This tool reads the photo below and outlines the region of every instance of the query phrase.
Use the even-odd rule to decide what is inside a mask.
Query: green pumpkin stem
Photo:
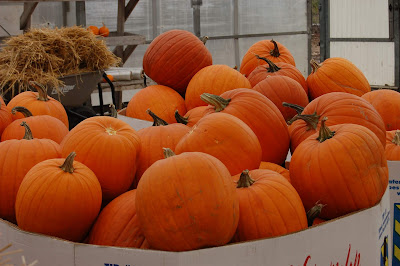
[[[279,57],[280,55],[279,49],[277,44],[276,41],[275,42],[272,38],[271,41],[274,45],[274,49],[270,51],[270,55],[274,57]]]
[[[175,118],[177,122],[182,124],[187,125],[188,123],[188,117],[184,117],[181,115],[180,115],[178,110],[176,110],[175,113]]]
[[[286,103],[288,102],[284,102],[281,104],[285,107],[288,107],[293,109],[298,113],[296,114],[301,114],[303,112],[304,108],[304,107],[301,106],[296,104]]]
[[[22,113],[24,116],[25,117],[30,117],[34,115],[26,108],[22,106],[17,106],[15,107],[11,110],[12,114],[14,114],[14,115],[18,112]]]
[[[259,55],[254,55],[259,59],[265,61],[270,66],[267,69],[269,73],[273,73],[279,71],[280,69],[279,67],[275,65],[272,61],[264,57],[260,57]]]
[[[400,146],[400,130],[396,130],[393,138],[391,142],[398,146]]]
[[[319,67],[320,69],[321,65],[317,63],[318,62],[313,59],[311,59],[310,62],[310,64],[312,68],[312,73],[316,72],[318,69]]]
[[[204,93],[200,96],[201,100],[202,100],[208,104],[213,106],[216,112],[218,112],[222,111],[228,106],[231,99],[225,99],[220,96],[211,94],[209,93]]]
[[[31,140],[33,139],[33,135],[31,130],[27,123],[24,120],[20,125],[24,127],[25,129],[25,134],[23,138],[23,139],[27,140]]]
[[[319,135],[317,139],[320,143],[324,142],[324,141],[333,137],[335,133],[335,131],[331,131],[325,124],[325,123],[328,118],[326,117],[324,117],[321,121],[321,126],[319,131]]]
[[[164,158],[168,158],[177,155],[169,148],[163,148],[163,150]]]
[[[251,177],[249,173],[249,169],[248,171],[247,169],[242,172],[238,181],[237,182],[237,188],[244,188],[249,187],[255,182]]]
[[[43,85],[38,83],[34,81],[30,81],[29,84],[35,88],[37,88],[36,89],[38,93],[38,97],[37,99],[41,101],[47,101],[49,100],[48,97],[46,88]]]
[[[71,175],[74,171],[75,170],[73,166],[74,159],[76,155],[76,153],[75,152],[71,152],[67,157],[64,162],[60,167],[64,172],[71,173]]]
[[[311,130],[311,129],[316,130],[317,128],[320,116],[315,112],[312,114],[300,114],[296,115],[290,120],[287,123],[290,125],[297,120],[302,120],[306,122],[307,126],[306,131]]]
[[[311,208],[311,209],[307,211],[306,215],[307,215],[308,226],[312,226],[315,219],[318,218],[322,210],[322,208],[326,206],[327,205],[322,204],[318,202]]]
[[[149,109],[148,108],[146,112],[153,118],[153,125],[151,126],[165,126],[169,124],[167,122],[156,115]]]
[[[111,104],[109,105],[110,109],[110,114],[111,112],[110,116],[114,118],[117,118],[118,116],[118,114],[114,104]]]

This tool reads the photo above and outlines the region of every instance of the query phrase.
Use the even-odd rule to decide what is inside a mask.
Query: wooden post
[[[86,16],[85,1],[77,1],[76,4],[76,25],[84,27],[86,27]]]
[[[118,7],[117,26],[117,36],[124,36],[125,17],[125,0],[118,0]],[[116,55],[122,59],[123,59],[123,51],[124,47],[122,46],[117,46],[115,52]]]
[[[35,9],[38,4],[38,2],[31,2],[29,3],[24,3],[24,9],[22,14],[20,17],[20,30],[26,31],[30,28],[31,24],[31,16]]]

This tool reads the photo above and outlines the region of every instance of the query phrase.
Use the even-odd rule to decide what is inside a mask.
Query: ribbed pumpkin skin
[[[400,93],[392,90],[382,89],[372,91],[365,94],[361,97],[371,103],[381,116],[384,122],[386,130],[389,131],[397,129],[400,129]]]
[[[187,126],[192,127],[207,113],[208,106],[199,106],[189,110],[184,116],[184,117],[188,117],[188,121]]]
[[[50,139],[60,144],[69,131],[67,127],[60,120],[48,115],[38,115],[15,120],[6,128],[1,136],[1,141],[12,139],[22,139],[25,133],[25,129],[19,125],[24,121],[29,125],[32,132],[34,138],[43,139]]]
[[[300,197],[293,186],[281,175],[271,170],[257,169],[249,172],[250,177],[255,181],[250,187],[236,188],[239,199],[239,222],[235,236],[235,241],[246,241],[270,237],[280,236],[305,229],[307,228],[307,219],[305,210]],[[234,187],[236,187],[236,182],[240,179],[240,174],[232,177],[234,182]]]
[[[78,162],[73,162],[74,171],[72,174],[63,171],[60,167],[66,159],[51,159],[42,162],[34,166],[27,174],[22,182],[17,195],[16,204],[16,214],[18,225],[23,230],[59,237],[68,240],[78,242],[82,241],[92,225],[99,213],[102,201],[101,194],[101,187],[95,175],[89,168]]]
[[[387,160],[396,161],[400,161],[400,143],[396,143],[392,142],[394,140],[395,136],[397,130],[393,130],[391,131],[387,131],[386,134],[386,140],[385,155]]]
[[[286,180],[290,182],[290,175],[289,170],[279,165],[269,162],[263,162],[265,161],[261,162],[259,169],[262,169],[271,170],[280,174],[284,177],[285,177]]]
[[[87,166],[94,172],[100,182],[103,194],[103,201],[107,202],[128,190],[134,179],[136,168],[136,163],[137,155],[140,150],[140,138],[135,130],[126,123],[121,120],[112,117],[100,116],[98,117],[92,117],[85,120],[80,123],[70,131],[61,144],[62,148],[62,156],[65,157],[74,150],[77,154],[75,159]]]
[[[0,98],[0,136],[1,136],[6,127],[13,121],[12,119],[12,115],[9,109],[5,104],[1,97]]]
[[[153,85],[142,89],[133,96],[129,102],[126,111],[127,116],[135,118],[149,121],[153,121],[152,117],[146,113],[146,109],[150,109],[160,117],[168,123],[172,123],[176,122],[174,114],[177,109],[181,114],[186,112],[185,102],[183,98],[177,92],[170,88],[165,86],[159,85]]]
[[[207,154],[198,152],[189,152],[173,156],[156,162],[144,173],[138,187],[136,197],[136,211],[144,234],[151,247],[155,249],[171,251],[179,251],[192,250],[205,247],[220,246],[230,242],[235,232],[239,217],[239,204],[235,189],[232,185],[231,175],[225,166],[216,158]]]
[[[288,152],[290,139],[286,122],[276,106],[267,98],[257,91],[244,89],[236,89],[224,93],[220,96],[226,99],[231,99],[227,107],[219,113],[224,113],[232,115],[243,121],[256,135],[260,143],[262,150],[262,161],[267,161],[279,164],[283,164]],[[215,111],[213,106],[209,106],[209,112],[213,113]],[[243,167],[240,171],[250,168]],[[258,167],[252,168],[253,169],[257,169]]]
[[[49,96],[47,96],[47,101],[38,100],[39,93],[30,91],[26,91],[17,95],[11,99],[7,106],[11,110],[17,106],[22,106],[30,110],[33,115],[49,115],[54,117],[58,119],[64,123],[68,129],[69,126],[68,117],[66,112],[63,106],[60,102]],[[18,112],[14,115],[12,115],[13,120],[24,118],[24,115]]]
[[[212,58],[211,54],[203,43],[193,33],[183,30],[170,30],[158,36],[151,42],[144,55],[143,60],[143,68],[145,73],[158,84],[167,86],[172,88],[182,95],[184,95],[187,86],[192,77],[201,69],[212,64]]]
[[[290,52],[285,46],[278,42],[276,42],[279,50],[280,56],[276,57],[270,54],[274,49],[274,44],[269,40],[262,40],[253,44],[248,50],[244,56],[241,63],[240,70],[241,73],[248,77],[251,72],[260,65],[266,64],[264,60],[257,59],[255,55],[259,55],[261,57],[265,57],[274,62],[274,63],[279,62],[284,62],[295,66],[295,60]]]
[[[231,90],[238,88],[252,88],[249,81],[238,71],[226,65],[213,65],[204,68],[197,73],[192,79],[188,85],[185,97],[185,103],[188,110],[192,109],[198,106],[203,106],[208,105],[200,99],[201,94],[206,93],[210,93],[216,95],[220,95],[225,92]]]
[[[250,82],[251,86],[254,87],[268,76],[282,75],[285,76],[289,77],[295,80],[300,83],[300,84],[308,96],[308,89],[305,78],[304,77],[300,71],[294,66],[293,65],[281,62],[278,62],[274,64],[280,68],[281,69],[275,72],[268,72],[269,67],[267,66],[269,65],[261,65],[257,67],[250,73],[248,77],[247,77]]]
[[[57,158],[61,157],[61,148],[58,144],[51,140],[46,139],[18,140],[14,139],[6,141],[0,143],[0,217],[7,220],[15,223],[15,202],[18,190],[22,181],[27,173],[32,167],[41,162],[48,159]]]
[[[175,151],[176,154],[187,152],[203,152],[212,155],[221,161],[228,169],[232,175],[240,173],[245,169],[257,169],[261,163],[262,151],[260,144],[256,135],[245,123],[238,118],[232,115],[224,113],[213,113],[205,116],[193,127],[191,131],[182,138],[176,146]]]
[[[176,123],[174,124],[170,124],[166,126],[154,126],[142,129],[137,132],[141,140],[141,150],[138,157],[136,176],[134,182],[136,187],[141,177],[148,167],[153,164],[156,160],[164,159],[163,148],[169,148],[174,151],[177,144],[192,128],[182,124]]]
[[[314,69],[310,75],[308,76],[306,81],[309,88],[309,94],[311,99],[314,99],[324,94],[332,92],[345,92],[360,96],[372,90],[371,89],[368,81],[362,72],[352,63],[347,59],[335,57],[337,58],[330,58],[325,60],[317,70]]]
[[[276,75],[274,76],[268,76],[263,80],[256,85],[253,89],[261,93],[269,99],[276,105],[286,121],[287,121],[294,117],[298,113],[293,109],[289,108],[282,105],[283,102],[286,102],[299,105],[305,107],[309,102],[308,97],[301,85],[296,81],[286,76],[280,76]]]
[[[352,94],[341,92],[333,92],[328,94],[323,95],[312,101],[306,106],[302,114],[312,114],[315,112],[321,116],[319,120],[326,116],[329,118],[326,122],[327,127],[334,125],[347,123],[358,124],[367,127],[375,133],[384,147],[386,144],[386,133],[383,121],[381,117],[374,107],[365,100]],[[319,130],[320,124],[319,122],[316,130],[312,129],[307,130],[307,123],[303,120],[298,120],[288,127],[291,140],[291,151],[293,153],[298,145],[305,139]]]
[[[89,234],[88,241],[89,244],[110,246],[140,248],[143,246],[145,238],[141,230],[138,218],[136,214],[136,207],[135,203],[136,195],[136,190],[131,190],[124,193],[113,200],[101,211]]]
[[[312,208],[316,202],[326,204],[319,217],[323,219],[332,219],[363,208],[371,207],[377,203],[383,195],[388,184],[388,167],[384,152],[384,148],[374,133],[366,127],[354,124],[343,124],[328,127],[332,131],[336,131],[335,135],[321,143],[317,140],[318,133],[311,135],[298,146],[291,159],[290,166],[291,183],[295,187],[301,198],[306,210]]]

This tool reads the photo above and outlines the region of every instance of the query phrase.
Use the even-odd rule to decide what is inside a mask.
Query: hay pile
[[[47,87],[58,88],[63,85],[59,78],[66,75],[82,73],[92,71],[103,70],[109,67],[116,66],[121,62],[120,58],[116,57],[107,47],[104,41],[97,39],[91,32],[81,27],[76,26],[70,27],[50,29],[48,28],[32,29],[24,34],[10,38],[5,42],[6,46],[0,51],[0,91],[4,94],[11,90],[13,95],[29,88],[29,81],[34,81]]]

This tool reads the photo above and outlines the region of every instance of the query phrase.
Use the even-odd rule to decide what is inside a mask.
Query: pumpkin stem
[[[20,125],[24,127],[25,129],[25,134],[23,138],[24,139],[28,140],[32,140],[33,139],[33,135],[31,130],[27,123],[24,120]]]
[[[208,104],[213,106],[216,112],[218,112],[222,111],[228,106],[231,99],[225,99],[220,96],[211,94],[209,93],[204,93],[200,96],[201,100],[202,100]]]
[[[30,117],[34,115],[26,108],[22,106],[17,106],[15,107],[11,110],[12,114],[14,114],[14,115],[18,112],[22,113],[24,116],[25,117]]]
[[[335,131],[331,131],[325,124],[325,123],[328,118],[326,117],[324,117],[321,121],[321,126],[319,131],[319,135],[317,139],[320,143],[324,142],[324,141],[333,137],[335,133]]]
[[[326,206],[326,204],[322,204],[318,201],[311,209],[307,211],[306,215],[307,215],[308,226],[312,226],[313,223],[316,218],[318,218],[322,210],[322,208]]]
[[[177,155],[169,148],[163,148],[163,150],[164,158],[168,158]]]
[[[188,117],[184,117],[180,115],[178,110],[176,110],[175,113],[175,118],[177,122],[182,124],[187,125],[188,123]]]
[[[279,67],[275,65],[272,61],[264,57],[260,57],[259,55],[254,55],[259,59],[265,61],[269,65],[269,69],[268,67],[267,69],[269,73],[273,73],[279,71],[280,69]]]
[[[314,59],[311,59],[310,62],[310,64],[312,68],[312,73],[316,72],[318,69],[319,67],[320,69],[321,65],[317,63]]]
[[[400,130],[396,130],[394,136],[394,137],[391,142],[398,146],[400,145]]]
[[[297,120],[301,119],[302,120],[306,122],[307,126],[306,132],[307,131],[312,129],[316,130],[317,128],[320,116],[315,112],[312,114],[300,114],[296,115],[290,120],[287,123],[290,125]]]
[[[238,181],[237,182],[237,188],[244,188],[249,187],[255,182],[251,177],[248,169],[247,169],[242,172]]]
[[[29,84],[34,87],[37,91],[38,93],[38,97],[37,99],[41,101],[46,101],[50,100],[48,98],[47,91],[44,87],[44,86],[34,81],[29,81]]]
[[[165,126],[169,124],[167,122],[156,115],[149,109],[146,110],[146,111],[153,119],[153,125],[151,126]]]
[[[272,38],[271,41],[274,45],[274,49],[270,51],[270,55],[275,57],[279,57],[280,55],[279,49],[277,44],[276,41],[275,42]]]
[[[75,170],[73,166],[74,159],[76,155],[76,154],[73,150],[67,157],[64,162],[61,166],[59,166],[64,172],[71,173],[71,175],[74,171]]]
[[[201,40],[203,42],[204,46],[209,38],[208,36],[204,36]]]
[[[281,104],[285,107],[288,107],[293,109],[298,113],[296,114],[301,114],[303,112],[304,108],[304,107],[301,106],[296,104],[286,103],[288,102],[284,102]]]
[[[118,116],[118,114],[114,104],[111,104],[109,105],[111,114],[110,116],[114,118],[117,118]]]
[[[236,65],[232,68],[235,70],[239,69],[238,68],[238,66]]]

